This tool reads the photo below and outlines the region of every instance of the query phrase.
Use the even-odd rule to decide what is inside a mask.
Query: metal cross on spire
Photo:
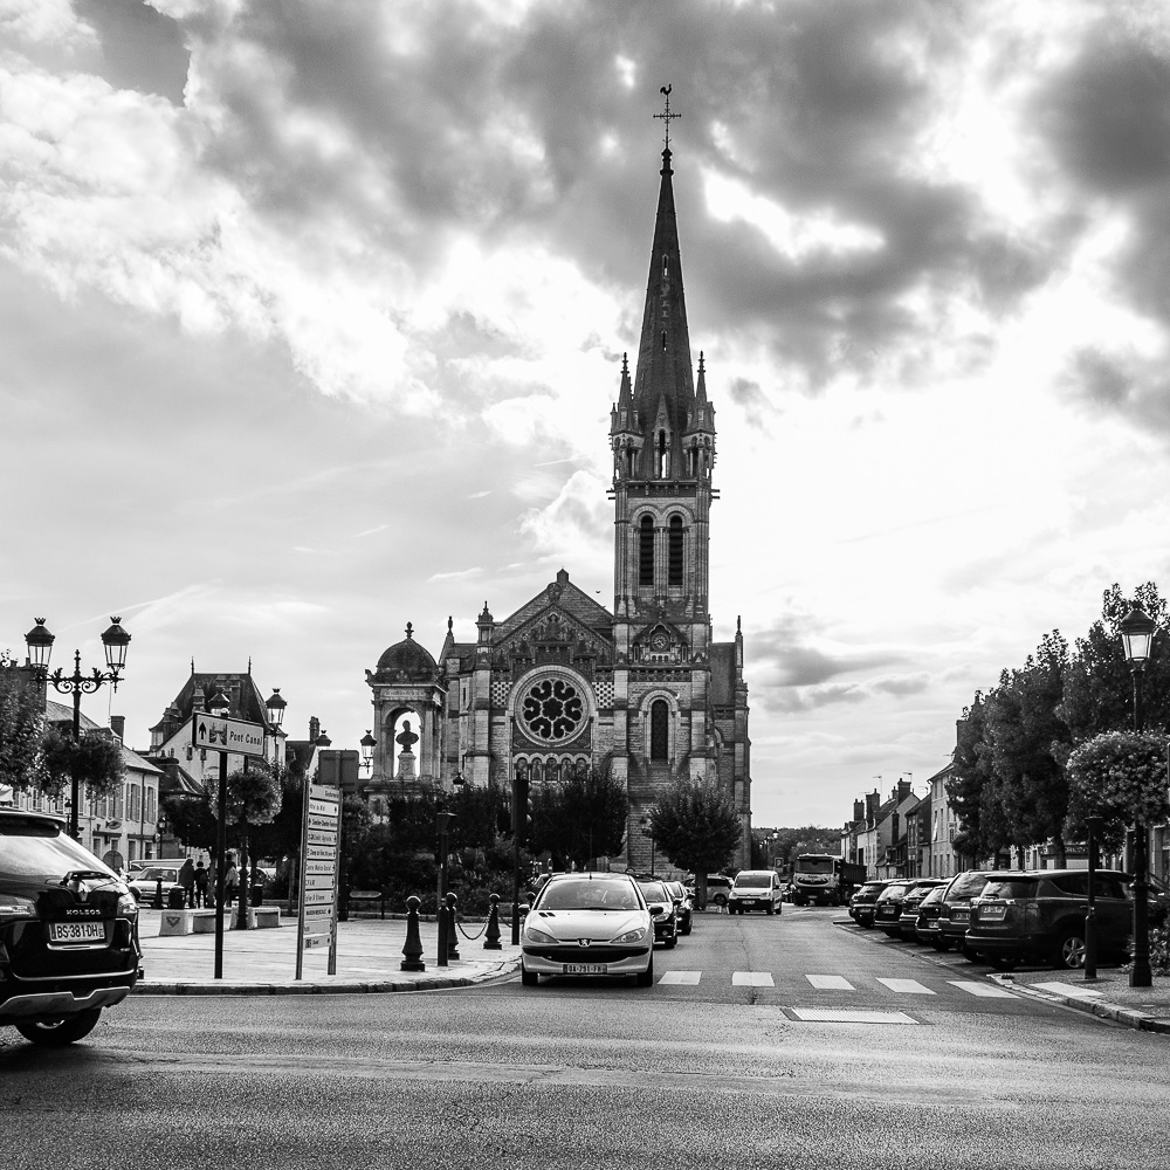
[[[676,113],[672,113],[670,109],[670,94],[673,87],[669,84],[660,88],[660,92],[665,96],[665,109],[663,113],[653,115],[654,118],[664,120],[665,125],[664,128],[665,133],[664,148],[667,153],[670,149],[669,135],[670,133],[670,121],[683,116]]]

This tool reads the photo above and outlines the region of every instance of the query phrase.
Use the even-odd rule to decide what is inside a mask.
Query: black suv
[[[137,901],[117,875],[67,835],[62,819],[42,814],[0,809],[0,1026],[12,1026],[28,1040],[47,1046],[62,1046],[83,1038],[96,1026],[103,1008],[122,1002],[137,982],[141,953],[137,939]]]
[[[937,918],[938,931],[934,943],[937,950],[944,951],[953,945],[969,958],[975,959],[975,952],[968,950],[965,937],[969,925],[971,901],[983,891],[990,875],[987,871],[970,870],[961,872],[950,880],[939,903]]]
[[[1087,870],[1059,870],[991,872],[981,894],[972,900],[970,922],[964,945],[1003,970],[1023,961],[1046,961],[1059,968],[1077,969],[1084,965],[1085,951],[1084,932],[1089,876]],[[1131,932],[1132,902],[1127,891],[1128,876],[1115,870],[1096,871],[1095,914],[1099,955],[1121,958],[1126,952]]]
[[[875,902],[879,895],[889,883],[888,879],[866,880],[850,898],[848,911],[851,918],[860,926],[867,929],[872,929],[874,925]]]
[[[638,883],[652,918],[654,930],[654,941],[663,943],[666,949],[673,949],[677,944],[679,932],[678,926],[677,905],[672,895],[662,880],[646,880],[639,879]]]

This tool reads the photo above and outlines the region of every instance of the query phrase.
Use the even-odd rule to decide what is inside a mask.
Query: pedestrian
[[[209,875],[201,859],[196,865],[194,873],[194,904],[196,908],[208,906],[208,897]]]
[[[225,873],[225,907],[231,908],[238,892],[239,874],[234,858],[229,855],[228,866]]]
[[[219,892],[218,881],[219,866],[214,856],[209,864],[208,873],[208,902],[209,906],[213,906],[218,905]]]
[[[194,903],[195,870],[191,859],[187,857],[180,868],[177,880],[183,891],[183,907],[192,907]]]

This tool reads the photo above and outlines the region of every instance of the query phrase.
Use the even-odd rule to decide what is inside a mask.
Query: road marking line
[[[732,974],[732,984],[740,986],[751,986],[774,987],[773,976],[768,972],[737,971]]]
[[[951,985],[969,994],[977,997],[998,998],[1020,998],[1016,995],[1005,989],[992,984],[975,981],[959,981],[951,980]]]
[[[878,981],[894,992],[906,994],[918,994],[935,995],[936,993],[915,980],[911,979],[885,978],[879,977]]]
[[[790,1008],[792,1015],[798,1020],[808,1022],[835,1022],[889,1024],[917,1024],[920,1022],[900,1012],[887,1012],[871,1010],[839,1009],[831,1008]]]
[[[696,985],[700,983],[701,971],[679,971],[667,971],[658,981],[660,985]]]
[[[806,974],[805,978],[814,988],[823,989],[854,990],[854,986],[843,976],[835,975],[820,975]]]

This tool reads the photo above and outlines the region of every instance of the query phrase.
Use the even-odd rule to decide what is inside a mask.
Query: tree
[[[1170,802],[1167,791],[1167,747],[1170,737],[1163,733],[1109,731],[1081,743],[1069,756],[1070,801],[1069,816],[1071,830],[1083,834],[1089,815],[1102,817],[1102,844],[1112,851],[1120,851],[1126,826],[1135,820],[1147,825],[1163,823],[1170,817]]]
[[[701,909],[706,905],[706,876],[727,864],[740,840],[741,824],[732,799],[717,783],[696,777],[676,784],[661,797],[649,811],[650,826],[658,849],[679,867],[694,872],[696,879],[696,895]]]
[[[240,850],[240,904],[239,923],[241,927],[246,925],[247,891],[249,886],[248,867],[250,826],[271,822],[280,810],[282,793],[279,782],[266,762],[254,761],[249,767],[238,769],[227,776],[225,818],[228,829],[235,827],[235,838]],[[214,816],[219,819],[218,782],[210,793],[209,805]],[[225,867],[226,859],[218,858],[218,866]]]
[[[80,786],[80,791],[99,798],[111,792],[123,780],[124,770],[121,748],[117,741],[106,731],[85,731],[75,744],[70,732],[51,724],[45,731],[42,741],[42,776],[40,786],[46,793],[57,795],[76,777]]]
[[[532,794],[532,841],[534,849],[547,850],[564,863],[573,862],[582,868],[598,857],[621,852],[629,810],[629,802],[624,787],[607,772],[590,771],[558,782],[541,785]]]
[[[797,828],[779,828],[775,830],[775,841],[764,847],[764,858],[767,866],[771,866],[774,856],[776,868],[783,872],[789,871],[794,857],[803,853],[829,853],[835,855],[840,853],[840,830],[808,825]]]
[[[18,792],[39,786],[43,778],[41,770],[41,745],[43,730],[43,704],[33,673],[14,664],[5,651],[0,653],[0,786],[7,786]]]
[[[963,716],[958,722],[956,747],[953,756],[953,773],[946,783],[948,797],[962,827],[962,850],[974,866],[979,857],[990,851],[982,822],[984,805],[983,790],[990,785],[993,773],[990,749],[986,739],[985,728],[987,713],[985,695],[977,691],[970,706],[964,709]]]

